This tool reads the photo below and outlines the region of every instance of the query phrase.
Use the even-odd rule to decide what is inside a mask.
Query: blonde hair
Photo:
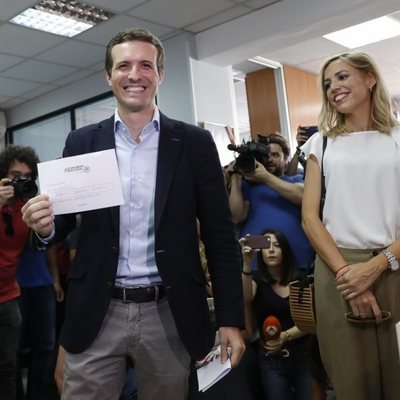
[[[327,136],[334,136],[349,132],[345,127],[345,114],[335,110],[328,100],[326,91],[324,87],[325,73],[327,68],[333,61],[340,60],[366,74],[369,73],[373,75],[376,81],[375,85],[371,88],[371,107],[370,116],[371,128],[375,129],[383,133],[390,134],[392,128],[399,124],[394,117],[391,108],[391,98],[376,64],[372,58],[365,53],[359,52],[353,53],[344,53],[333,57],[327,60],[322,67],[319,76],[319,82],[321,87],[323,102],[318,121],[320,131]]]

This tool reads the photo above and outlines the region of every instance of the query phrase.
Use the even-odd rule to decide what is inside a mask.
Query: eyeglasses
[[[5,224],[5,234],[8,236],[13,236],[14,234],[13,220],[12,215],[10,211],[8,211],[2,213],[2,217]]]

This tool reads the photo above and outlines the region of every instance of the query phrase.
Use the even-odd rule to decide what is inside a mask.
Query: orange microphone
[[[274,340],[279,338],[281,333],[282,329],[281,325],[278,319],[274,316],[269,316],[264,320],[263,325],[263,332],[265,340]]]

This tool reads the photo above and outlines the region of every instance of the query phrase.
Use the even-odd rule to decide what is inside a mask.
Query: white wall
[[[104,93],[111,90],[106,81],[104,72],[99,72],[61,88],[55,90],[47,93],[39,97],[6,111],[7,122],[7,126],[11,127],[69,106]]]
[[[165,78],[161,85],[157,99],[160,110],[171,118],[182,120],[189,123],[196,123],[192,86],[191,82],[190,57],[195,56],[194,37],[190,34],[182,34],[165,41],[164,46],[166,54],[165,71]]]
[[[192,79],[195,103],[196,122],[208,122],[217,123],[237,127],[237,120],[235,104],[235,96],[233,82],[232,70],[231,66],[226,67],[222,67],[198,61],[192,58],[190,61],[192,70]]]

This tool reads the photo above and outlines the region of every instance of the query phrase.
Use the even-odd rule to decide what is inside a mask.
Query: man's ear
[[[164,70],[160,70],[159,72],[159,76],[160,78],[158,84],[160,86],[164,78]]]
[[[107,72],[106,75],[106,79],[109,86],[112,86],[111,78],[109,74]]]

